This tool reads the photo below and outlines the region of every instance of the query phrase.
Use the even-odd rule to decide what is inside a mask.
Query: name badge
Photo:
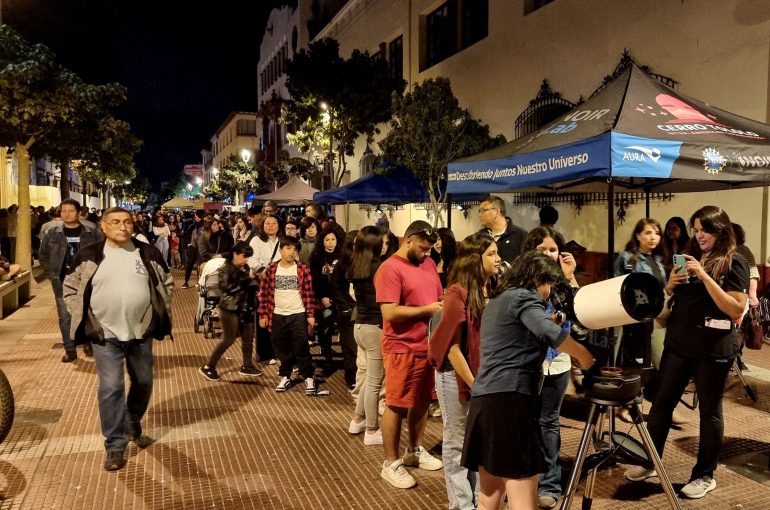
[[[705,320],[705,326],[710,328],[724,330],[730,330],[732,325],[730,320],[720,319],[715,319],[708,317]]]

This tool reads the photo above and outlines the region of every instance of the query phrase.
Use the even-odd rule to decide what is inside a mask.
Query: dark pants
[[[331,363],[333,355],[332,340],[335,324],[335,317],[336,313],[335,308],[328,308],[330,309],[318,310],[316,311],[315,316],[316,323],[315,330],[322,355],[326,358],[327,363]],[[328,310],[332,313],[325,316],[324,315],[325,310]]]
[[[76,346],[74,342],[70,337],[71,317],[66,307],[63,297],[63,288],[61,280],[58,278],[51,278],[51,283],[55,298],[60,330],[62,337],[63,344],[65,352],[69,354],[76,354]]]
[[[294,363],[298,366],[299,372],[304,379],[312,377],[314,373],[314,369],[307,339],[307,317],[305,312],[286,316],[274,314],[272,325],[272,338],[274,347],[281,363],[278,373],[283,377],[290,377]]]
[[[188,284],[192,271],[193,267],[195,266],[198,258],[198,253],[197,246],[193,245],[189,245],[186,250],[186,258],[185,273],[184,282]]]
[[[239,312],[235,312],[224,310],[220,307],[220,319],[223,329],[223,338],[215,347],[207,363],[209,367],[214,368],[222,356],[235,341],[240,334],[243,360],[243,366],[253,366],[253,336],[254,332],[253,325],[252,314],[246,314],[243,318]]]
[[[538,493],[541,496],[551,496],[558,499],[562,495],[561,478],[561,470],[559,455],[561,443],[560,436],[560,410],[571,373],[568,371],[560,374],[545,376],[540,396],[540,415],[539,422],[542,434],[547,471],[539,476]]]
[[[346,385],[350,386],[355,384],[356,380],[357,366],[356,362],[357,352],[357,345],[354,335],[354,325],[352,319],[352,309],[343,310],[342,307],[338,307],[337,316],[337,324],[339,332],[339,340],[342,351]]]
[[[141,433],[141,420],[148,408],[153,386],[153,367],[152,340],[134,340],[123,342],[116,339],[108,339],[102,344],[92,343],[94,357],[99,378],[98,393],[99,409],[102,433],[105,438],[105,450],[124,450],[128,442],[129,433],[138,437]],[[126,398],[125,388],[124,365],[127,370],[130,382],[130,387]]]
[[[256,336],[256,351],[258,359],[263,362],[267,362],[268,360],[276,358],[276,351],[273,345],[271,332],[267,328],[263,328],[258,325],[258,319],[257,317]]]
[[[189,241],[184,239],[180,239],[179,251],[181,263],[185,267],[187,263],[187,248],[189,244]]]
[[[719,360],[715,359],[695,359],[682,357],[664,349],[658,375],[658,383],[660,390],[656,394],[647,422],[648,429],[658,452],[662,456],[664,448],[672,421],[672,414],[692,376],[694,378],[699,404],[700,423],[699,444],[696,464],[692,471],[691,480],[705,476],[713,476],[723,439],[724,429],[722,403],[727,376],[733,363],[733,358]]]

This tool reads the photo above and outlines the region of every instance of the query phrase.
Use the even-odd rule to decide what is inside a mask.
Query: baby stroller
[[[202,328],[204,338],[215,338],[219,321],[219,317],[217,309],[221,296],[221,292],[219,288],[219,275],[218,270],[204,276],[204,284],[198,286],[200,296],[194,324],[194,331],[198,334]]]

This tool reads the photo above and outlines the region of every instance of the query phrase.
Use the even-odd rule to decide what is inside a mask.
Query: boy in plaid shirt
[[[293,385],[291,378],[292,367],[296,363],[305,384],[305,388],[307,396],[328,395],[329,391],[319,391],[317,382],[313,377],[315,370],[307,341],[308,329],[312,329],[315,323],[314,314],[315,301],[312,286],[312,279],[309,268],[298,259],[299,243],[296,239],[282,236],[279,240],[280,261],[270,263],[261,279],[259,295],[259,315],[260,326],[271,331],[273,346],[280,361],[279,375],[281,379],[275,390],[283,393]]]

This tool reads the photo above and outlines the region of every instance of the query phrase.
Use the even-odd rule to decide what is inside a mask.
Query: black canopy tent
[[[614,252],[613,197],[616,189],[676,192],[710,191],[770,185],[770,125],[735,115],[679,93],[632,65],[602,91],[550,124],[526,137],[487,151],[449,164],[447,190],[451,193],[518,191],[539,192],[608,192],[608,255]]]

